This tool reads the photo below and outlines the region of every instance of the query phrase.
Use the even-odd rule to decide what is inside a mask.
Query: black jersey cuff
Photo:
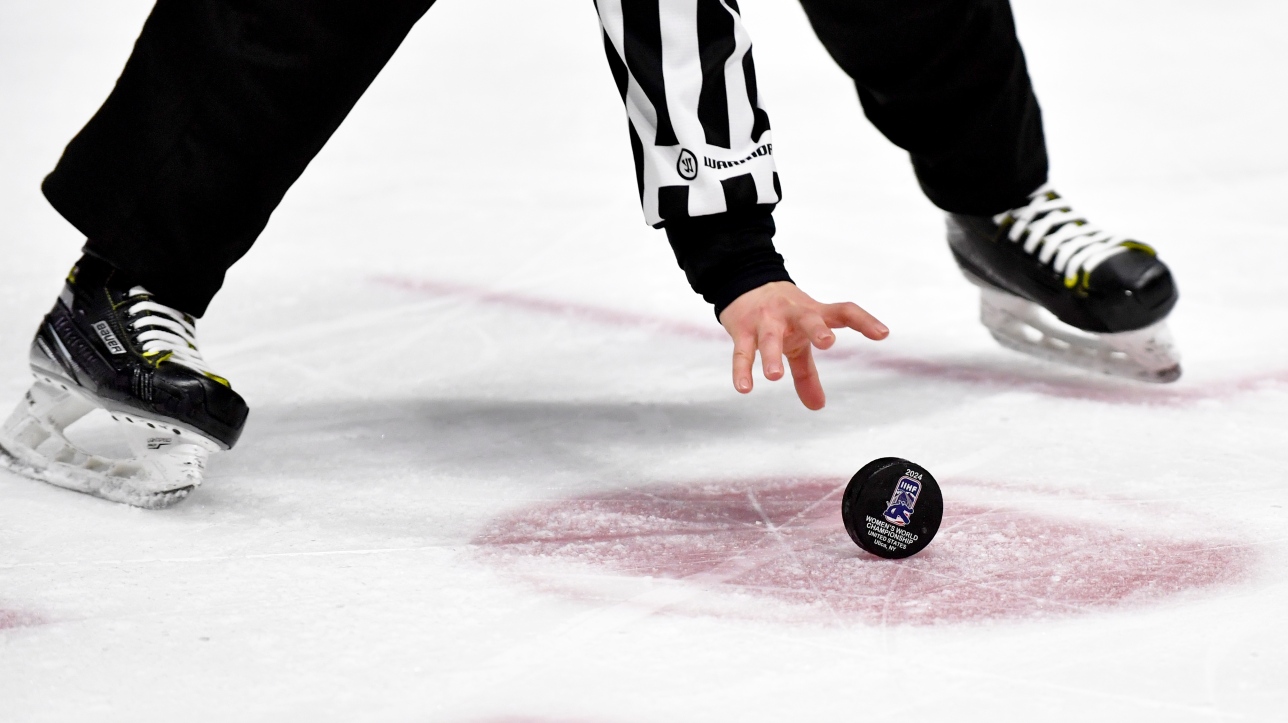
[[[664,227],[678,263],[685,273],[692,288],[713,306],[717,319],[727,306],[744,293],[770,282],[792,280],[786,271],[783,257],[777,253],[772,241],[776,228],[772,216],[772,206],[761,206],[750,210],[689,218],[668,220]]]

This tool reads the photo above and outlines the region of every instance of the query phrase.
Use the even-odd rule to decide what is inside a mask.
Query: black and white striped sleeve
[[[780,187],[772,155],[773,147],[768,117],[759,102],[750,39],[741,21],[737,0],[596,0],[609,62],[627,112],[630,137],[644,214],[649,225],[662,226],[678,220],[729,213],[766,212],[781,199]]]

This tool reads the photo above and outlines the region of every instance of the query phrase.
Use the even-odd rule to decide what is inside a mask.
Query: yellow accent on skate
[[[212,373],[207,372],[203,374],[208,378],[230,389],[231,389],[231,385],[228,380],[220,376],[216,375]]]
[[[1148,254],[1151,256],[1156,257],[1157,253],[1154,248],[1146,244],[1132,240],[1127,240],[1120,243],[1121,246],[1130,249],[1138,250]]]
[[[141,354],[154,368],[158,368],[161,364],[169,360],[174,352],[168,352],[154,359],[152,358],[161,352],[157,351],[145,352]],[[231,383],[225,378],[209,372],[201,372],[204,376],[227,388],[231,389]]]

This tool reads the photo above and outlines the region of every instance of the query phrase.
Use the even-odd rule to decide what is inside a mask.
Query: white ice
[[[253,410],[241,445],[212,460],[206,485],[176,509],[140,512],[0,472],[0,721],[318,721],[577,722],[849,720],[1281,720],[1288,717],[1288,348],[1284,277],[1288,264],[1288,65],[1282,37],[1288,6],[1272,0],[1016,0],[1016,16],[1046,117],[1055,185],[1098,224],[1157,245],[1183,290],[1172,326],[1185,355],[1185,378],[1171,387],[1147,387],[1052,368],[997,347],[977,322],[977,293],[952,267],[938,213],[920,194],[903,154],[866,125],[853,92],[791,0],[744,0],[784,185],[778,241],[799,284],[821,298],[861,302],[894,330],[881,345],[849,336],[820,362],[830,404],[819,414],[802,409],[785,381],[739,397],[728,382],[729,344],[638,210],[624,122],[590,3],[445,0],[431,11],[292,192],[200,325],[207,358],[248,398]],[[0,13],[0,413],[26,388],[25,347],[82,241],[39,196],[38,182],[111,88],[150,6],[147,0],[9,0]],[[866,557],[841,532],[835,492],[862,463],[887,454],[912,458],[939,476],[949,507],[944,531],[924,554],[899,564]]]

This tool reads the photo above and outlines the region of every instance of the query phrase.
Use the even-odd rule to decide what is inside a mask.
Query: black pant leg
[[[993,214],[1019,205],[1047,178],[1047,158],[1040,110],[1030,82],[1008,0],[801,0],[815,31],[837,63],[855,80],[866,116],[894,143],[909,151],[920,184],[931,201],[946,211],[975,215]]]
[[[225,271],[249,249],[290,186],[303,172],[433,0],[382,0],[368,3],[349,0],[158,0],[112,93],[85,128],[72,140],[54,171],[44,181],[43,192],[58,211],[89,238],[86,250],[130,274],[165,302],[199,316],[223,282]]]

